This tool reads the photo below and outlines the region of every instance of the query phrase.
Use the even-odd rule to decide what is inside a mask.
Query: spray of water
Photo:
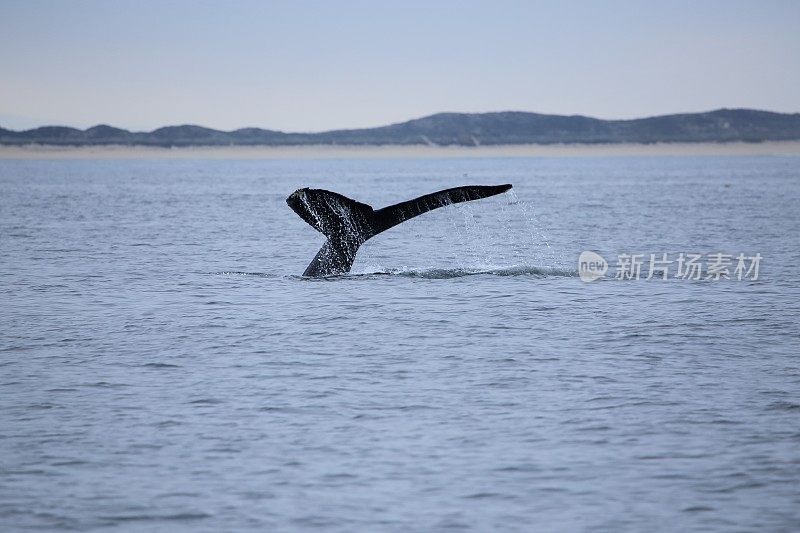
[[[512,190],[494,201],[472,202],[456,204],[409,221],[398,230],[365,243],[360,252],[352,271],[355,275],[367,275],[373,273],[388,273],[421,277],[445,278],[476,274],[558,276],[575,274],[556,254],[537,216],[533,205],[519,200]],[[408,239],[415,241],[413,246],[408,246]],[[436,216],[444,220],[430,220]]]

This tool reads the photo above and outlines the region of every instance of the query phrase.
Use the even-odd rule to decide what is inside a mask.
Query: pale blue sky
[[[746,107],[800,113],[800,1],[502,1],[222,1],[0,0],[0,126],[18,129],[53,123],[85,127],[103,122],[131,129],[149,129],[168,124],[194,123],[224,129],[253,126],[290,131],[305,131],[382,125],[441,111],[471,112],[513,110],[623,118],[731,107]]]

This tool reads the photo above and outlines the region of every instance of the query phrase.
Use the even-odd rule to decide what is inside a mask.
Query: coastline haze
[[[84,130],[59,126],[51,126],[22,131],[0,130],[0,145],[54,145],[67,146],[136,145],[169,147],[192,146],[389,145],[464,146],[541,144],[586,144],[791,141],[800,139],[800,114],[783,114],[747,109],[721,109],[705,113],[660,116],[633,120],[605,121],[589,117],[549,115],[519,112],[472,114],[443,113],[377,128],[340,130],[317,133],[291,133],[253,128],[240,129],[227,132],[194,125],[167,126],[148,132],[134,132],[106,125],[100,125]]]
[[[248,127],[304,132],[379,126],[444,111],[471,112],[515,110],[621,119],[714,109],[745,107],[796,113],[800,108],[795,88],[800,84],[800,40],[793,23],[800,18],[800,5],[791,2],[745,3],[708,2],[700,6],[657,6],[640,2],[593,5],[589,3],[438,3],[432,7],[419,2],[377,5],[362,3],[296,5],[243,2],[228,4],[174,2],[169,4],[18,2],[0,4],[0,29],[12,45],[0,50],[3,82],[0,86],[0,127],[17,130],[55,123],[84,128],[103,123],[133,130],[151,130],[166,124],[198,124],[224,130]]]

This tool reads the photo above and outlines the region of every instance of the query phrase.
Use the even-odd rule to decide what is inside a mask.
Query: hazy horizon
[[[223,131],[234,131],[243,129],[256,128],[267,130],[280,131],[273,128],[258,126],[244,126],[227,129],[228,130],[215,128],[199,123],[165,124],[145,130],[128,129],[107,121],[83,127],[57,123],[43,124],[27,128],[10,128],[0,123],[0,128],[9,129],[13,131],[21,131],[33,129],[40,127],[70,127],[83,130],[101,126],[109,126],[128,130],[135,133],[144,132],[151,132],[161,128],[170,127],[195,126]],[[416,120],[437,114],[474,114],[468,112],[458,112],[444,111],[421,117],[411,117],[407,119],[396,122],[378,125],[377,127],[387,126],[391,125]],[[369,129],[369,126],[364,128],[331,128],[330,130],[310,131],[298,131],[280,130],[281,133],[303,134],[312,133],[322,133],[352,129]],[[480,114],[514,112],[530,113],[537,114],[537,111],[511,110],[476,112],[475,114]],[[686,112],[668,113],[665,115],[673,115],[703,113],[721,110],[721,108],[695,112]],[[772,110],[762,109],[748,109],[751,111],[774,112]],[[632,117],[633,120],[638,119],[652,118],[655,114],[650,116]],[[604,120],[616,120],[590,116],[587,118],[596,118]],[[566,115],[552,115],[555,116],[568,116]],[[631,120],[629,119],[619,119],[622,120]]]
[[[640,2],[507,2],[372,3],[349,1],[332,5],[321,2],[174,2],[166,3],[85,1],[78,3],[9,0],[0,4],[0,28],[10,46],[0,47],[0,127],[17,130],[46,125],[63,125],[81,128],[107,124],[134,131],[149,131],[165,125],[193,124],[223,130],[253,127],[291,132],[312,132],[382,126],[442,112],[526,111],[546,114],[583,115],[604,119],[627,119],[728,108],[748,108],[787,113],[800,112],[800,32],[796,32],[800,4],[790,1],[677,3],[666,6]]]

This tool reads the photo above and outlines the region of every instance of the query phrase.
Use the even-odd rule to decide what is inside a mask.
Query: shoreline
[[[730,142],[726,143],[579,144],[463,146],[387,145],[310,145],[288,146],[221,146],[163,147],[116,145],[90,146],[24,145],[20,146],[0,145],[0,160],[21,159],[202,159],[337,159],[515,157],[613,157],[636,156],[693,156],[800,155],[800,141],[768,141],[759,143]]]

